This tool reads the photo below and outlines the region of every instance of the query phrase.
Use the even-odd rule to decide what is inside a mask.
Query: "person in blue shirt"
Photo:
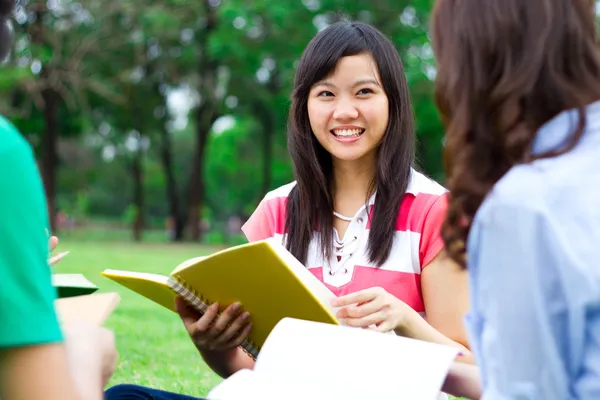
[[[449,255],[468,269],[470,284],[470,310],[466,319],[470,343],[479,367],[480,379],[471,366],[457,365],[450,374],[444,389],[466,397],[490,399],[600,399],[600,54],[596,42],[594,1],[584,0],[437,0],[432,17],[433,48],[438,67],[436,79],[436,100],[447,129],[445,152],[447,156],[448,186],[451,193],[443,235]]]

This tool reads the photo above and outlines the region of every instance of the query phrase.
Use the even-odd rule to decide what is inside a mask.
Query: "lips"
[[[357,138],[365,132],[365,129],[361,128],[337,128],[331,130],[330,133],[339,138]]]

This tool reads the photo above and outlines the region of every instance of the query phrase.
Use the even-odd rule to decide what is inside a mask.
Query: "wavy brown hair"
[[[437,0],[432,16],[432,41],[438,69],[436,80],[436,102],[446,128],[446,142],[444,157],[450,193],[449,206],[442,233],[449,256],[466,267],[466,244],[473,219],[484,198],[494,185],[512,166],[539,158],[551,157],[568,151],[576,145],[584,130],[586,105],[600,98],[600,59],[596,41],[593,1],[586,0]],[[579,121],[564,147],[545,154],[533,155],[531,149],[533,138],[539,128],[563,110],[578,109]]]

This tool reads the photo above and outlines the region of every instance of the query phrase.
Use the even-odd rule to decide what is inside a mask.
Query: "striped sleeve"
[[[296,183],[292,182],[267,193],[251,216],[242,227],[242,231],[245,235],[249,242],[253,242],[268,239],[277,236],[283,236],[285,228],[286,212],[287,199],[290,192]]]
[[[241,228],[249,242],[252,242],[267,239],[273,236],[275,232],[274,227],[274,215],[273,211],[270,207],[270,202],[264,198],[250,217]]]
[[[444,247],[444,243],[441,234],[441,228],[445,218],[448,202],[447,193],[440,196],[436,196],[432,203],[423,220],[423,224],[421,230],[421,235],[419,247],[419,251],[420,265],[424,268],[435,258]]]

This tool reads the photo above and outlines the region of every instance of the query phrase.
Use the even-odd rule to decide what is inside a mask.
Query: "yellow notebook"
[[[278,322],[286,317],[340,325],[329,302],[336,296],[275,239],[268,239],[226,249],[205,257],[200,257],[187,260],[175,268],[169,276],[129,271],[108,270],[102,271],[103,275],[163,306],[174,311],[174,299],[176,295],[182,296],[200,312],[205,312],[209,305],[215,302],[219,303],[221,311],[238,300],[251,315],[252,327],[247,339],[241,346],[255,359],[268,335]]]

